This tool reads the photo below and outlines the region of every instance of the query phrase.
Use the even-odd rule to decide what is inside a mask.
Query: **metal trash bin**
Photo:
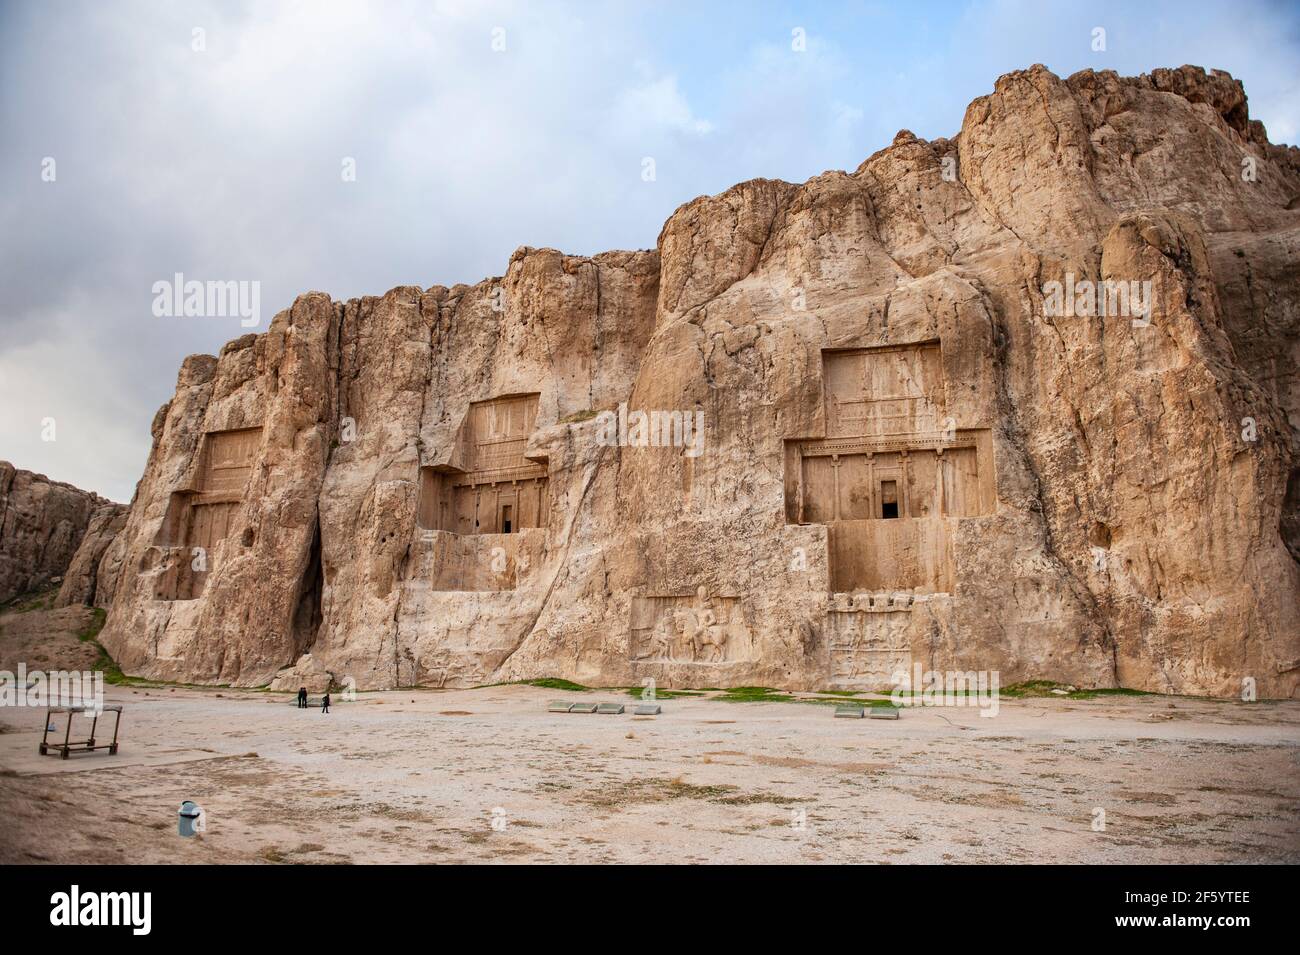
[[[187,800],[182,803],[178,812],[178,832],[181,837],[192,837],[196,831],[201,831],[203,811],[196,803]]]

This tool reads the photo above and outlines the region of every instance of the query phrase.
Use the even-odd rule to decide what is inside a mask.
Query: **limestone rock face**
[[[89,587],[86,582],[87,568],[79,562],[81,545],[89,532],[96,540],[111,539],[111,525],[127,508],[68,484],[51,481],[45,476],[16,468],[8,462],[0,461],[0,602],[49,584],[56,578],[67,576],[70,570],[80,581],[76,602],[91,602],[94,589],[94,573],[90,574]]]
[[[1002,684],[1031,679],[1198,694],[1296,696],[1300,677],[1300,149],[1271,145],[1231,76],[1187,67],[1135,78],[1086,71],[1064,80],[1039,67],[1005,76],[970,108],[956,137],[926,143],[906,131],[853,172],[828,172],[801,185],[757,179],[683,205],[664,226],[655,250],[580,257],[521,247],[502,276],[472,286],[407,288],[341,304],[309,292],[268,329],[184,362],[174,398],[155,418],[153,450],[124,528],[98,559],[98,591],[113,590],[104,643],[127,672],[186,681],[285,686],[461,686],[546,676],[610,685],[886,688],[909,668],[999,672]]]
[[[112,590],[112,570],[101,574],[101,564],[108,549],[126,524],[128,507],[106,501],[96,507],[92,513],[81,541],[64,575],[64,579],[54,602],[55,608],[76,605],[98,606],[109,601]]]

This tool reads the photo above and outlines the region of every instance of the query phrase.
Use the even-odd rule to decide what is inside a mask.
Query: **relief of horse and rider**
[[[635,598],[633,610],[633,653],[635,659],[680,662],[711,663],[722,662],[726,659],[728,640],[744,630],[743,624],[732,619],[732,612],[738,602],[733,598],[710,597],[702,585],[693,597],[661,597]]]

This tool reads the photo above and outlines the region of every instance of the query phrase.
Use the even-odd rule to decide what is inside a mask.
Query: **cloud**
[[[626,128],[638,128],[648,125],[690,134],[703,135],[713,130],[713,124],[707,120],[696,117],[678,86],[676,76],[670,74],[624,90],[620,96],[616,108],[616,114],[619,121]]]
[[[1104,3],[907,7],[863,3],[828,4],[791,14],[783,5],[744,3],[601,6],[395,0],[386,2],[191,2],[0,5],[0,215],[4,226],[0,259],[0,457],[121,500],[129,499],[149,449],[152,414],[171,396],[180,360],[244,333],[237,319],[157,319],[151,313],[153,283],[179,272],[198,280],[260,281],[264,318],[313,288],[341,298],[380,293],[396,285],[471,282],[500,273],[517,245],[552,246],[577,254],[652,246],[665,217],[689,199],[760,175],[800,181],[830,168],[854,168],[904,126],[927,138],[956,132],[968,100],[989,91],[997,74],[1041,60],[1062,74],[1090,65],[1130,73],[1188,61],[1227,68],[1247,81],[1253,111],[1277,138],[1294,138],[1300,119],[1294,11],[1258,3],[1235,8],[1160,3],[1149,11]],[[1111,48],[1100,58],[1088,49],[1089,29],[1106,24]],[[41,420],[59,421],[57,442],[41,441]],[[41,181],[42,158],[58,162],[55,182]],[[656,159],[654,182],[640,176],[646,156]],[[793,29],[805,29],[806,50],[793,49]],[[355,182],[342,177],[346,160],[354,162]]]

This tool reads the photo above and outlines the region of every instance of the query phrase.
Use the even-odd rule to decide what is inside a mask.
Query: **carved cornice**
[[[913,450],[928,450],[941,451],[964,448],[973,448],[977,446],[977,437],[974,431],[958,431],[953,437],[949,432],[937,431],[902,435],[841,437],[797,440],[796,443],[803,457],[875,453],[899,452]]]

